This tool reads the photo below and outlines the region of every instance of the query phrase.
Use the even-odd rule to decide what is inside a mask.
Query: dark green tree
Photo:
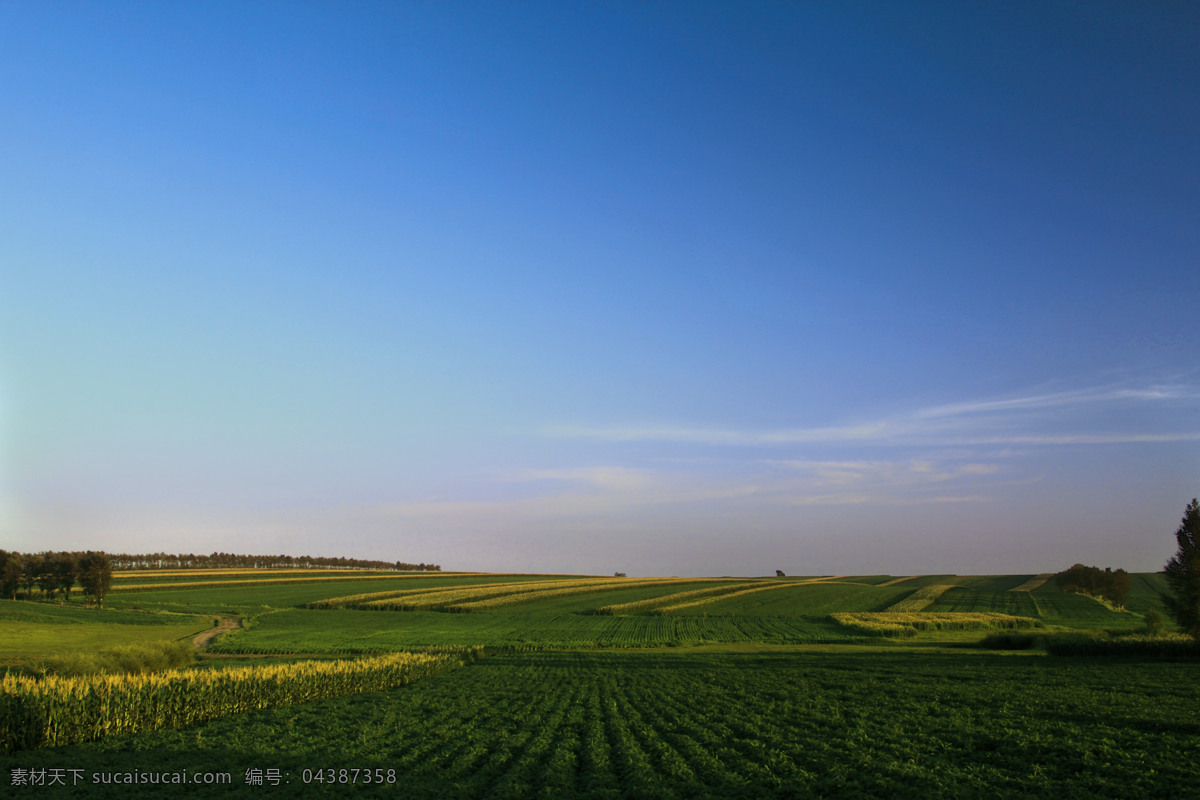
[[[36,563],[37,571],[34,577],[37,585],[41,589],[43,600],[51,599],[58,587],[58,579],[54,567],[56,554],[47,552],[40,554],[40,560]]]
[[[25,590],[25,599],[33,600],[33,588],[38,582],[38,578],[44,571],[44,558],[42,554],[26,554],[22,561],[22,571],[20,581]]]
[[[1124,607],[1132,587],[1132,579],[1125,570],[1108,568],[1102,569],[1077,563],[1069,569],[1054,575],[1054,581],[1061,591],[1081,593],[1094,597],[1101,598],[1118,607]]]
[[[51,566],[55,579],[56,589],[62,593],[63,599],[69,602],[71,590],[74,586],[79,575],[79,554],[70,552],[58,552],[53,554],[51,561]]]
[[[102,606],[103,599],[111,584],[112,573],[110,557],[106,553],[89,551],[79,558],[79,580],[84,596],[92,601],[98,606]]]
[[[19,587],[23,570],[23,558],[20,553],[0,551],[0,596],[15,600],[17,591]]]
[[[1200,641],[1200,503],[1194,498],[1187,507],[1179,528],[1175,534],[1178,548],[1176,554],[1169,560],[1164,569],[1165,576],[1171,595],[1162,594],[1163,604],[1182,632]]]

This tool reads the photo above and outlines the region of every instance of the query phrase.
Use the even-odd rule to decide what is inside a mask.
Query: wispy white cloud
[[[1170,401],[1193,403],[1200,399],[1200,390],[1186,386],[1151,386],[1142,388],[1100,387],[944,404],[922,408],[884,418],[845,425],[767,429],[711,428],[665,425],[615,426],[558,426],[544,432],[553,437],[613,442],[652,442],[720,446],[775,446],[848,443],[910,445],[1077,445],[1184,442],[1200,440],[1200,431],[1150,432],[1111,429],[1113,423],[1096,415],[1101,412],[1134,404],[1148,408]],[[1066,416],[1077,426],[1092,419],[1097,430],[1085,433],[1060,433],[1046,428]],[[1038,411],[1056,411],[1054,421],[1040,418]]]
[[[988,502],[988,488],[1001,469],[998,465],[972,462],[945,463],[931,458],[906,461],[734,461],[709,464],[707,469],[627,469],[604,466],[520,471],[496,478],[500,484],[526,483],[538,487],[532,496],[524,486],[521,494],[501,498],[402,502],[375,505],[357,512],[372,519],[459,529],[513,527],[562,519],[615,521],[629,514],[642,514],[652,507],[663,509],[701,508],[717,502],[725,512],[753,516],[799,506],[878,505],[907,505]]]
[[[811,461],[793,460],[769,462],[810,476],[823,485],[836,484],[860,484],[868,482],[876,486],[900,486],[925,485],[961,479],[976,478],[994,475],[1001,471],[997,464],[971,463],[948,465],[926,459],[917,459],[904,462],[880,460],[874,461]]]
[[[652,471],[618,466],[589,466],[580,467],[549,469],[524,469],[503,474],[497,479],[503,482],[519,483],[530,482],[555,482],[591,486],[603,489],[624,490],[647,488],[655,483],[656,477]]]
[[[1139,389],[1101,387],[1051,393],[947,404],[919,410],[912,415],[914,419],[931,419],[1013,411],[1054,408],[1065,408],[1127,401],[1146,402],[1181,399],[1196,399],[1196,391],[1183,387],[1151,387]]]
[[[1093,445],[1139,443],[1172,443],[1200,441],[1200,432],[1182,432],[1165,434],[1091,434],[1069,435],[1022,435],[963,438],[946,442],[950,444],[973,445]]]
[[[836,441],[863,441],[881,438],[888,433],[887,423],[879,422],[865,425],[834,427],[794,428],[759,431],[711,428],[695,428],[672,426],[615,426],[611,427],[559,426],[546,429],[547,434],[555,437],[589,439],[607,441],[657,441],[717,445],[766,445],[812,443]]]

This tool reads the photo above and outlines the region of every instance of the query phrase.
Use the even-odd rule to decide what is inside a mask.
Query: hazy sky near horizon
[[[1055,571],[1079,562],[1148,572],[1163,567],[1185,505],[1200,489],[1200,7],[1186,3],[546,3],[340,2],[70,3],[15,1],[0,8],[0,548],[336,555],[437,563],[448,569],[649,574],[1009,573]]]

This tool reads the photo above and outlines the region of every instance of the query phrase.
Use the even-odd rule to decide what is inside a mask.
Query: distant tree
[[[1200,641],[1200,503],[1194,498],[1185,510],[1185,514],[1176,533],[1177,551],[1164,568],[1165,576],[1171,595],[1162,595],[1163,604],[1182,632]]]
[[[1150,610],[1143,615],[1143,620],[1146,630],[1149,635],[1156,636],[1161,635],[1164,631],[1164,627],[1162,615],[1158,611]]]
[[[50,560],[50,569],[55,579],[55,589],[62,593],[63,599],[69,602],[71,591],[75,584],[79,574],[79,554],[71,552],[59,552],[53,554]]]
[[[0,551],[0,596],[15,600],[17,591],[20,585],[23,568],[23,558],[20,553]]]
[[[1102,569],[1077,563],[1068,569],[1055,575],[1054,580],[1061,591],[1081,593],[1106,600],[1116,606],[1124,606],[1132,587],[1132,579],[1125,570],[1108,568]]]
[[[22,570],[20,580],[20,584],[24,587],[27,600],[33,600],[33,588],[38,582],[38,576],[42,573],[44,558],[42,554],[26,554],[22,561]]]
[[[103,599],[111,584],[112,573],[110,557],[102,552],[88,552],[79,558],[79,581],[85,597],[90,599],[98,606],[102,606]]]
[[[34,577],[37,585],[43,593],[43,599],[48,599],[52,597],[58,586],[58,580],[55,570],[56,554],[47,552],[40,555],[37,565],[37,572]]]
[[[622,578],[627,577],[625,572],[614,572],[614,577]]]
[[[776,569],[776,577],[786,577],[785,573],[781,570]]]

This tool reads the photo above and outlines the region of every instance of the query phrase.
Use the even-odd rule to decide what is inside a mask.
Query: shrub
[[[1026,634],[996,633],[987,635],[979,644],[981,648],[999,650],[1023,650],[1032,648],[1037,640],[1034,636]]]
[[[1046,649],[1051,656],[1121,656],[1168,660],[1200,659],[1200,643],[1185,636],[1153,637],[1134,635],[1112,638],[1105,636],[1069,635],[1047,639]]]

